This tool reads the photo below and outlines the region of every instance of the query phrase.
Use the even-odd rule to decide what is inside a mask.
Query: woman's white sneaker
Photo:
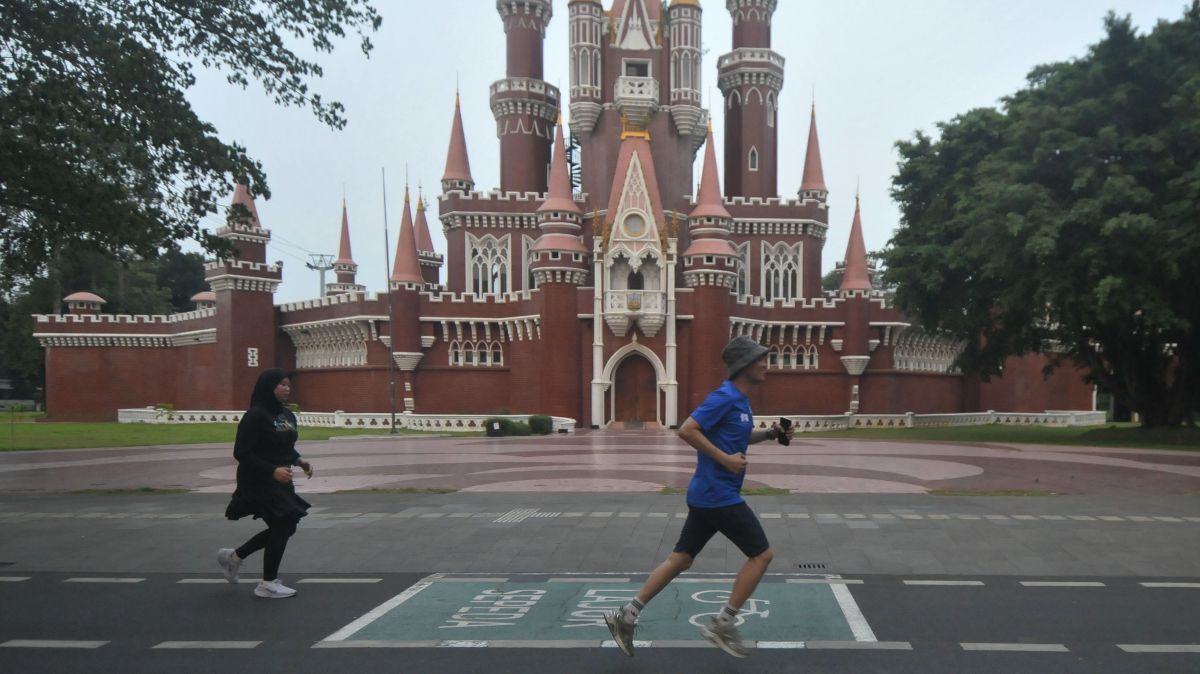
[[[283,585],[277,580],[272,581],[262,581],[255,587],[254,594],[259,597],[268,598],[285,598],[295,596],[296,590],[287,587]]]
[[[217,560],[223,571],[225,579],[230,583],[238,582],[239,570],[243,560],[236,557],[234,549],[228,548],[220,548],[217,554]]]

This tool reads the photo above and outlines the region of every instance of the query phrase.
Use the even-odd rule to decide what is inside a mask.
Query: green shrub
[[[299,405],[295,403],[289,403],[288,407],[294,414],[298,414],[302,411]]]
[[[499,424],[499,435],[504,436],[513,435],[512,421],[510,419],[501,417],[490,417],[484,421],[484,428],[488,435],[497,435],[492,429],[494,424]]]
[[[530,424],[522,421],[511,421],[512,427],[512,435],[519,436],[528,436],[532,434]]]
[[[533,434],[545,435],[553,433],[553,421],[551,417],[546,415],[531,415],[528,420],[529,426]]]

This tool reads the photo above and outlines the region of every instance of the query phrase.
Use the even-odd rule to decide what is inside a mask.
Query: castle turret
[[[408,186],[405,190],[402,217],[389,289],[391,296],[389,300],[394,325],[389,327],[389,338],[395,340],[390,345],[391,353],[397,367],[402,373],[401,382],[404,393],[404,409],[409,412],[416,410],[416,396],[413,374],[423,356],[420,338],[420,292],[425,283],[421,273]]]
[[[474,188],[475,183],[472,177],[461,113],[460,97],[456,92],[455,109],[444,174],[441,180],[442,188],[444,193],[454,190],[470,193]]]
[[[98,315],[101,311],[102,307],[108,302],[94,293],[84,291],[80,291],[70,294],[62,300],[66,305],[70,314],[83,315]]]
[[[553,372],[554,376],[542,378],[542,409],[548,414],[581,419],[581,374],[578,366],[580,331],[578,312],[578,287],[587,281],[589,257],[581,238],[581,211],[575,203],[566,164],[564,137],[560,120],[556,130],[556,142],[553,152],[548,197],[538,210],[538,220],[541,234],[533,246],[532,270],[541,296],[541,332],[542,344],[539,350],[539,363],[544,372]]]
[[[507,77],[492,84],[491,90],[491,107],[497,122],[497,134],[501,142],[500,190],[505,191],[545,193],[547,186],[547,176],[553,127],[559,111],[559,91],[543,80],[543,45],[546,28],[552,16],[552,0],[497,0],[497,9],[504,23],[507,49]]]
[[[702,9],[698,0],[672,0],[668,7],[668,16],[670,51],[670,93],[669,98],[672,118],[680,135],[691,137],[705,116],[701,103],[702,69]]]
[[[697,310],[691,326],[691,347],[696,356],[691,359],[689,390],[689,409],[699,405],[707,393],[718,386],[726,376],[718,358],[712,357],[719,353],[728,340],[731,296],[730,291],[736,281],[735,253],[729,241],[732,218],[722,203],[712,131],[709,127],[700,188],[696,206],[689,215],[690,246],[683,252],[685,285],[694,289],[694,305],[704,311]]]
[[[365,287],[356,283],[356,273],[358,266],[354,261],[352,255],[348,220],[347,205],[343,199],[339,251],[338,256],[333,263],[333,269],[336,275],[336,282],[327,284],[326,289],[327,294],[340,294],[365,291]]]
[[[844,326],[840,360],[848,374],[852,375],[851,394],[848,408],[850,412],[859,412],[860,377],[869,363],[871,350],[868,340],[871,284],[861,221],[859,202],[857,196],[855,211],[846,252],[842,282],[838,294],[845,301]]]
[[[605,14],[601,0],[571,0],[568,4],[570,31],[570,57],[569,66],[572,131],[583,136],[591,133],[603,109],[603,38],[605,27]]]
[[[778,0],[727,0],[726,4],[733,18],[733,50],[718,59],[718,84],[725,99],[725,192],[726,196],[772,197],[777,195],[778,129],[778,98],[784,82],[785,59],[771,48],[771,24]]]
[[[276,312],[272,298],[282,279],[282,263],[266,264],[266,245],[270,238],[270,232],[261,226],[253,196],[245,184],[238,182],[234,194],[231,207],[226,226],[216,231],[216,236],[229,240],[240,254],[236,259],[220,259],[207,262],[205,266],[206,279],[216,298],[216,340],[214,366],[214,409],[243,409],[261,370],[279,365],[276,361],[274,318]]]

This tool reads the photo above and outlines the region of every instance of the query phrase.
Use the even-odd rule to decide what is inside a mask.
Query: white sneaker
[[[254,590],[254,594],[259,597],[268,598],[286,598],[296,595],[296,590],[287,587],[283,585],[277,580],[272,581],[260,581]]]
[[[225,579],[231,584],[238,582],[239,570],[243,560],[236,557],[234,549],[228,548],[220,548],[217,554],[217,560],[223,571]]]

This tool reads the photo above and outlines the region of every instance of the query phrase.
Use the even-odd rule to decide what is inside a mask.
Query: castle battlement
[[[479,191],[466,192],[459,190],[453,190],[439,195],[439,201],[446,201],[448,195],[455,194],[462,200],[483,201],[528,202],[528,203],[543,202],[548,198],[548,193],[534,192],[523,192],[492,190],[487,192]],[[581,204],[587,201],[587,193],[573,193],[573,200]]]
[[[200,320],[213,317],[215,313],[215,309],[202,309],[189,312],[163,315],[95,314],[36,314],[32,316],[36,323],[82,324],[165,325]]]
[[[519,303],[532,300],[532,294],[538,290],[522,290],[500,294],[489,294],[480,296],[472,293],[456,293],[446,292],[436,293],[422,292],[421,296],[423,300],[435,304],[491,305]]]
[[[281,273],[281,265],[273,263],[263,263],[232,259],[215,260],[207,261],[204,266],[206,270],[227,268],[232,270],[277,273]]]
[[[277,309],[284,313],[333,306],[358,303],[375,302],[382,297],[378,294],[373,294],[365,292],[355,292],[351,293],[342,293],[277,305]]]
[[[738,295],[735,300],[738,305],[768,309],[790,309],[794,308],[805,309],[837,309],[845,301],[841,298],[836,297],[820,298],[806,298],[766,300],[760,296],[744,295]]]

